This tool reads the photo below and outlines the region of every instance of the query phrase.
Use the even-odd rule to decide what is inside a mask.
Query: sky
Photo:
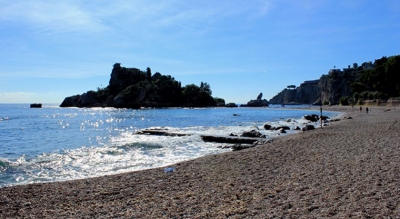
[[[398,0],[301,0],[220,0],[216,1],[204,0],[115,0],[111,1],[101,0],[94,1],[76,0],[61,1],[57,0],[0,0],[0,103],[61,103],[66,97],[108,86],[113,64],[120,63],[124,67],[132,67],[144,70],[149,66],[153,73],[157,72],[174,77],[184,85],[206,82],[211,86],[212,96],[223,98],[226,102],[245,103],[261,94],[267,101],[289,85],[299,86],[303,81],[318,79],[334,67],[344,68],[355,63],[360,64],[386,56],[400,55],[400,4]]]

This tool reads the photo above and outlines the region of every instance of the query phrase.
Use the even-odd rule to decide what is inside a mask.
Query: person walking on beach
[[[366,112],[368,115],[369,110],[367,106],[366,108]]]
[[[362,107],[360,105],[360,113],[362,111]]]

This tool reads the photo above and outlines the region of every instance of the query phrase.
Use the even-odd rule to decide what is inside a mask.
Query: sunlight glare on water
[[[277,136],[276,132],[264,130],[263,126],[266,122],[275,125],[301,126],[305,121],[300,118],[305,114],[318,113],[302,110],[291,110],[264,108],[217,108],[195,109],[163,109],[141,110],[102,108],[91,109],[69,108],[60,108],[53,105],[45,106],[41,109],[30,109],[24,105],[0,104],[0,187],[9,185],[77,179],[126,172],[170,165],[182,161],[196,158],[201,156],[231,151],[218,148],[227,144],[208,143],[202,141],[200,135],[215,135],[226,136],[230,134],[240,134],[244,131],[257,129],[268,137]],[[137,131],[150,128],[167,129],[171,132],[185,133],[190,135],[179,137],[167,136],[137,135]],[[286,118],[291,118],[292,122],[285,122]]]

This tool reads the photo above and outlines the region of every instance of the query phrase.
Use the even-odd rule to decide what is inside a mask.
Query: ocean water
[[[276,125],[300,126],[307,122],[301,118],[307,114],[319,114],[319,111],[310,111],[305,108],[296,110],[285,108],[199,108],[144,109],[140,110],[104,108],[61,108],[53,104],[44,104],[41,109],[29,108],[29,104],[0,104],[0,187],[30,183],[60,181],[99,176],[171,165],[178,162],[212,154],[223,153],[231,150],[218,148],[228,144],[202,142],[200,134],[227,136],[231,133],[238,134],[258,128],[260,132],[272,138],[277,135],[277,131],[267,131],[262,128],[265,123]],[[185,133],[191,135],[180,137],[141,135],[136,134],[137,131],[150,128],[164,128],[174,132]],[[338,116],[336,112],[323,112],[330,117]],[[285,122],[290,118],[292,122]]]

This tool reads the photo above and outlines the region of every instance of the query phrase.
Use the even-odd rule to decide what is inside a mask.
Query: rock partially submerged
[[[42,104],[40,103],[32,103],[34,104],[30,104],[30,108],[42,108]]]

